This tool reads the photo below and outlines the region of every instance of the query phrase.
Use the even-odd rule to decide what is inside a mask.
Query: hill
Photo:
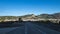
[[[58,19],[60,19],[60,13],[56,13],[52,14],[42,14],[38,15],[38,17],[47,18]]]

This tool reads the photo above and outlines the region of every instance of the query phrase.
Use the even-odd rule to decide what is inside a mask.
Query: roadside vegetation
[[[38,15],[30,14],[22,16],[0,16],[0,22],[2,22],[10,20],[12,21],[13,20],[19,19],[19,21],[23,21],[20,19],[23,18],[34,16],[35,17],[31,17],[33,18],[37,17],[38,18],[43,18],[47,20],[48,19],[60,19],[60,13],[56,13],[54,14],[42,14]]]

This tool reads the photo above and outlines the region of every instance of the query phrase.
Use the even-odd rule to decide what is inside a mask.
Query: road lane
[[[38,29],[36,30],[40,30],[44,32],[43,33],[45,32],[47,34],[60,34],[60,32],[54,30],[41,26],[39,26],[35,24],[30,23],[31,25],[32,26],[36,28]]]
[[[24,24],[22,23],[17,24],[19,23],[15,24],[12,24],[17,26],[15,27],[16,26],[12,27],[0,28],[0,34],[15,34],[13,33],[17,34],[18,32],[19,30],[20,32],[19,33],[25,31],[23,30],[24,28]],[[12,26],[12,25],[11,24],[11,26]],[[18,25],[19,25],[19,26],[18,27]],[[24,33],[23,32],[23,34],[24,34]]]
[[[31,26],[32,24],[28,22],[29,23],[26,23],[27,30],[27,34],[45,34],[45,32],[41,31],[39,31],[35,28]]]
[[[13,28],[0,28],[0,34],[4,34],[13,30],[17,28],[17,27]]]
[[[6,33],[7,34],[25,34],[24,31],[25,33],[24,28],[24,26],[17,28],[16,29]]]
[[[0,34],[60,34],[60,32],[47,28],[41,25],[39,26],[30,22],[27,22],[22,24],[23,26],[18,27],[6,28],[0,28]]]

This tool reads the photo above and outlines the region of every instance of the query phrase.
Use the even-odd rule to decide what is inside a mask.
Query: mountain
[[[42,14],[38,15],[38,17],[47,18],[47,19],[50,18],[60,19],[60,13],[55,13],[53,14]]]
[[[60,19],[60,13],[56,13],[52,15],[54,16],[54,18]]]
[[[53,14],[42,14],[38,15],[30,14],[22,16],[0,16],[0,21],[4,21],[6,19],[11,20],[9,19],[13,19],[24,18],[40,18],[51,19],[49,18],[54,19],[60,19],[60,13],[55,13]]]

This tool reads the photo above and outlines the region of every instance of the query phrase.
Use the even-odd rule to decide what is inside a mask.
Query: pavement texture
[[[0,34],[60,34],[60,32],[47,28],[41,25],[39,26],[30,22],[27,22],[23,24],[23,26],[16,27],[4,28],[0,28]]]

